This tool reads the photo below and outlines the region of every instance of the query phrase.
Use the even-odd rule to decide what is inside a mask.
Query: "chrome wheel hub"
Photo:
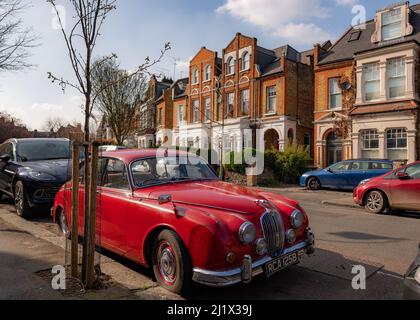
[[[158,251],[158,256],[157,254],[159,271],[162,279],[169,285],[172,285],[176,280],[176,259],[172,248],[168,243],[164,242],[159,245]]]

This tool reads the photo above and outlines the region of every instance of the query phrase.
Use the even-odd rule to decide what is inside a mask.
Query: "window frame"
[[[381,40],[383,41],[387,41],[399,38],[403,36],[402,22],[403,18],[402,15],[403,11],[401,7],[397,7],[383,12],[381,14]],[[384,34],[384,30],[386,27],[390,27],[393,25],[398,25],[399,22],[399,28],[400,32],[398,36],[397,35],[392,37],[385,38]],[[396,11],[399,11],[399,20],[386,23],[385,25],[384,21],[384,16],[388,14],[393,14],[391,13]]]
[[[342,109],[343,105],[342,96],[342,91],[339,85],[340,78],[339,77],[335,77],[333,78],[329,78],[328,83],[328,94],[329,106],[328,106],[330,110],[335,110]],[[332,106],[332,97],[338,96],[340,97],[338,106]],[[332,83],[336,81],[337,83],[336,88],[337,86],[338,90],[337,92],[332,90],[333,86],[335,89],[335,85]]]
[[[229,92],[227,93],[226,94],[226,112],[229,116],[232,112],[232,116],[234,115],[235,111],[235,92]],[[232,97],[232,102],[230,105],[230,97]],[[232,109],[230,110],[229,106],[232,105]]]
[[[210,64],[209,64],[205,66],[204,71],[204,82],[208,82],[211,81],[211,77],[212,69]]]
[[[251,56],[249,52],[247,51],[245,51],[242,56],[241,61],[241,71],[245,71],[250,70],[250,58]]]
[[[227,64],[227,68],[226,68],[227,73],[226,73],[228,76],[236,74],[235,73],[235,59],[233,57],[229,57],[226,64]]]
[[[247,89],[241,90],[240,94],[241,104],[241,111],[242,115],[247,116],[250,114],[250,91],[248,87]],[[247,104],[247,112],[244,111],[245,101]],[[247,93],[247,100],[244,100],[244,93]]]
[[[386,149],[389,150],[407,150],[408,152],[408,130],[405,128],[390,128],[386,130]],[[398,147],[398,141],[404,139],[406,140],[405,147]],[[389,141],[391,140],[395,140],[396,146],[391,148],[389,146]],[[391,138],[389,136],[390,132],[392,134],[401,134],[402,132],[402,136],[398,137],[398,136]],[[405,134],[405,138],[404,137]]]
[[[192,122],[195,123],[199,123],[200,121],[200,114],[199,116],[200,110],[200,103],[199,99],[194,99],[192,102],[192,106],[193,110],[192,115]],[[197,119],[196,117],[197,114]]]
[[[387,76],[387,97],[390,99],[394,99],[403,98],[407,89],[406,83],[407,75],[407,69],[405,61],[405,57],[396,57],[387,60],[386,74]],[[391,96],[391,93],[390,80],[394,80],[397,79],[403,79],[404,85],[403,94],[398,96]],[[390,63],[394,61],[401,61],[404,70],[404,74],[403,75],[399,75],[395,76],[389,74],[391,73],[390,67]]]
[[[364,100],[366,102],[371,102],[380,100],[381,82],[380,62],[371,62],[373,63],[368,63],[363,65],[363,80]],[[377,83],[378,87],[378,96],[371,99],[367,99],[367,92],[366,88],[368,83]],[[367,69],[372,66],[375,66],[375,69],[377,66],[377,77],[378,78],[366,80]]]
[[[275,85],[273,86],[268,86],[266,89],[266,110],[265,110],[267,115],[276,114],[277,100],[277,89]],[[271,90],[273,90],[274,91],[270,93]],[[274,100],[274,103],[272,104],[273,101],[271,100]],[[271,106],[272,108],[272,109],[270,108]]]
[[[211,117],[211,97],[206,97],[203,99],[204,111],[204,121],[206,122],[210,122],[212,120]],[[207,114],[208,111],[208,116]]]
[[[178,127],[179,127],[183,126],[184,122],[184,105],[179,105],[178,108]]]
[[[192,72],[192,84],[195,85],[199,83],[199,71],[197,67],[195,67]]]
[[[377,129],[365,129],[360,132],[362,145],[362,150],[376,151],[380,149],[379,144],[380,140],[379,135],[379,133]],[[377,141],[377,147],[372,147],[372,142],[375,142],[373,141]],[[365,146],[367,141],[369,146]]]

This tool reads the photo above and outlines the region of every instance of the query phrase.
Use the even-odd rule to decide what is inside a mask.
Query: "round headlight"
[[[246,222],[242,224],[239,230],[239,238],[243,245],[248,245],[254,241],[256,237],[256,229],[254,225],[250,222]]]
[[[296,242],[297,236],[295,230],[291,229],[287,231],[286,235],[287,241],[290,243],[288,244],[292,244]]]
[[[304,219],[303,213],[298,210],[296,210],[292,213],[291,218],[291,223],[293,227],[293,228],[297,229],[301,227],[303,225]]]
[[[268,251],[268,245],[265,239],[263,238],[259,238],[255,243],[255,250],[256,254],[261,255],[259,256],[265,255]]]
[[[419,266],[415,274],[414,278],[420,286],[420,268]]]

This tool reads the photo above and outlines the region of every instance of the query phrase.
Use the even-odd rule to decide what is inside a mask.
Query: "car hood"
[[[46,161],[42,161],[26,162],[22,163],[23,167],[22,171],[28,170],[28,169],[47,174],[55,177],[58,181],[63,182],[67,181],[71,176],[71,160],[48,160]]]
[[[218,181],[206,181],[204,182],[197,182],[177,183],[169,185],[159,186],[148,188],[146,193],[149,198],[156,199],[161,195],[170,194],[174,202],[191,205],[229,211],[244,214],[253,214],[259,212],[262,208],[257,202],[257,200],[268,200],[258,190],[250,189],[240,186]],[[145,193],[145,189],[136,191],[137,194]],[[293,205],[290,201],[289,205]]]

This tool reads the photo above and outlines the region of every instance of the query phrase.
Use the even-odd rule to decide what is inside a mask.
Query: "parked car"
[[[420,161],[412,164],[402,167],[380,177],[375,178],[362,181],[354,191],[354,201],[361,206],[364,206],[369,212],[377,214],[383,213],[387,209],[400,209],[405,210],[420,211]]]
[[[349,160],[347,161],[343,161],[333,165],[325,169],[312,171],[308,172],[301,176],[300,181],[301,187],[306,187],[312,190],[319,190],[323,188],[351,190],[358,186],[361,181],[375,177],[380,176],[393,170],[393,162],[389,160]]]
[[[99,147],[99,152],[114,151],[127,149],[126,147],[122,146],[106,145],[104,145]]]
[[[36,208],[40,207],[51,208],[56,194],[60,188],[68,179],[70,175],[69,164],[71,152],[71,144],[69,140],[65,139],[11,139],[0,145],[0,194],[13,198],[16,206],[17,215],[26,218],[30,217]]]
[[[192,281],[214,287],[220,287],[252,282],[253,277],[264,273],[271,276],[283,269],[300,262],[302,255],[314,253],[314,235],[310,228],[307,215],[297,202],[275,194],[253,190],[220,181],[207,163],[202,159],[181,151],[175,151],[176,155],[159,157],[156,150],[128,150],[104,153],[100,160],[99,184],[100,204],[97,211],[100,218],[101,246],[138,263],[152,268],[158,283],[168,290],[179,293],[186,291]],[[57,194],[53,209],[54,220],[59,224],[64,234],[69,237],[71,210],[69,205],[72,183],[68,182]],[[83,233],[83,211],[79,211],[79,235]],[[84,189],[81,185],[79,197],[83,198]]]

